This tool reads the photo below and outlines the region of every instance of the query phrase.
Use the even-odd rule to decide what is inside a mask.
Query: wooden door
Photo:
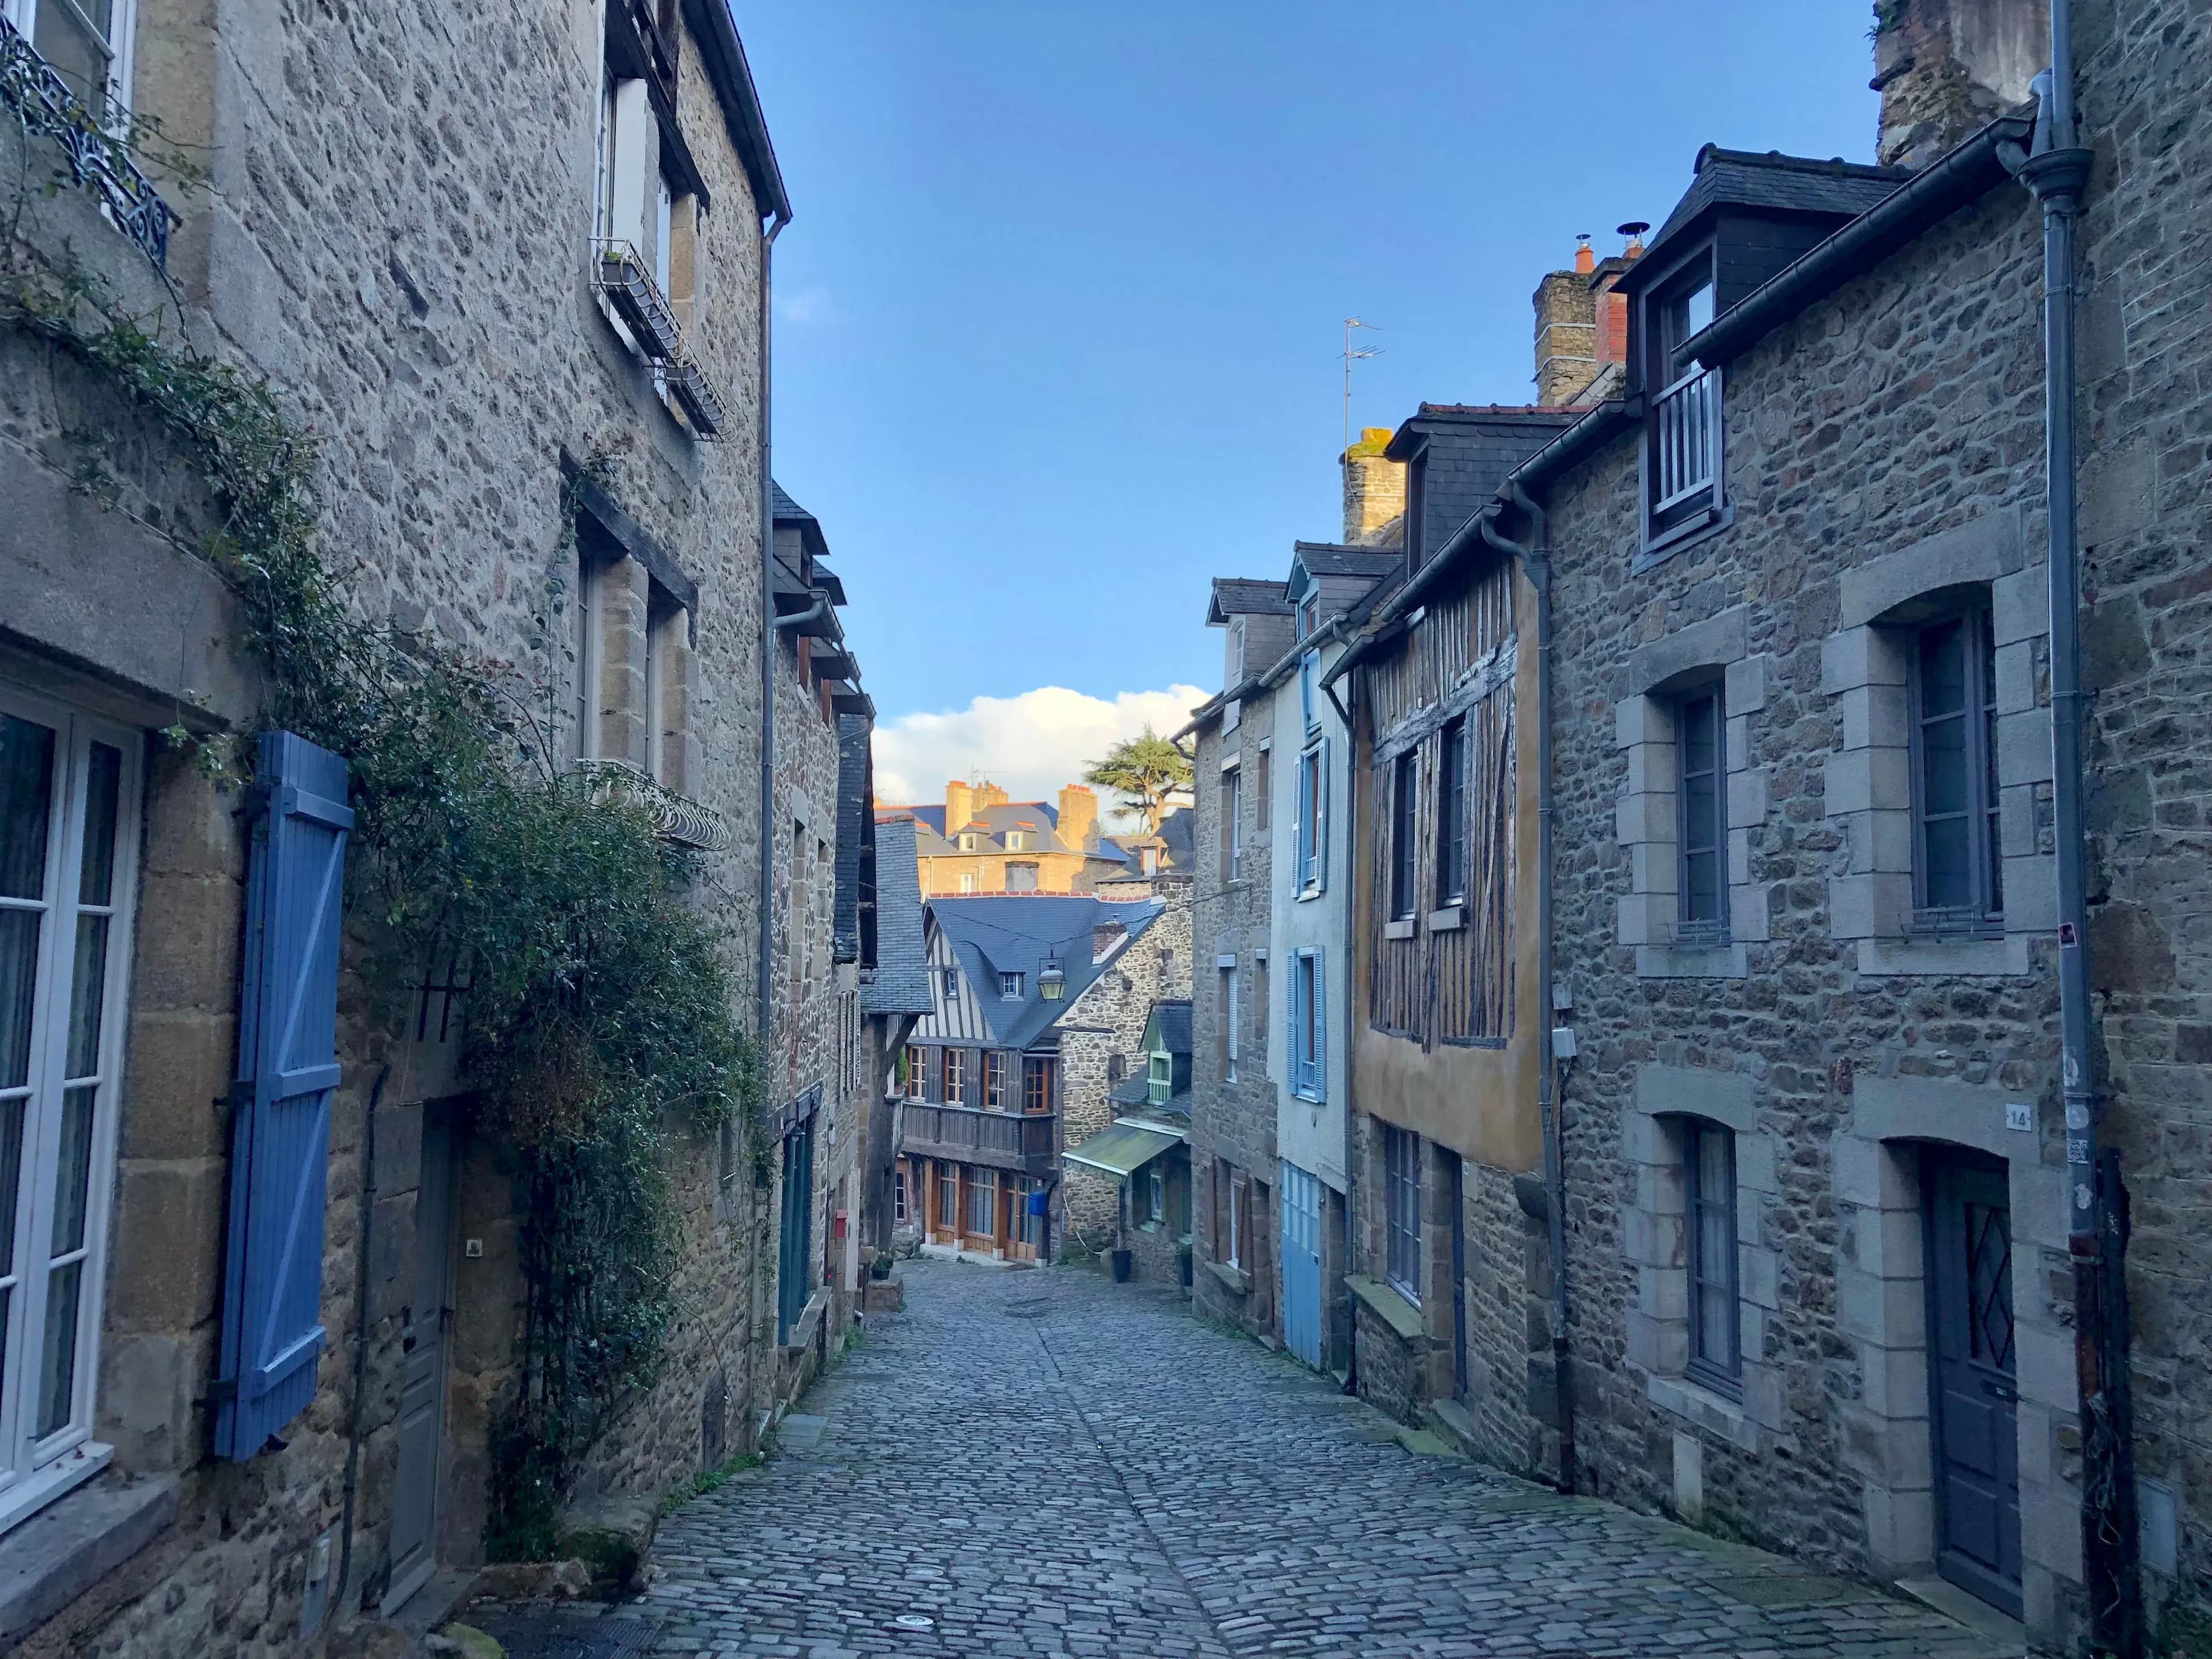
[[[389,1615],[416,1591],[434,1572],[438,1487],[443,1425],[454,1182],[454,1137],[451,1114],[435,1105],[424,1108],[421,1173],[415,1213],[412,1297],[402,1313],[403,1357],[390,1582],[381,1610]]]
[[[1924,1159],[1930,1381],[1939,1573],[2017,1620],[2022,1614],[2014,1340],[2008,1185],[2005,1164],[1972,1154],[1930,1152]]]

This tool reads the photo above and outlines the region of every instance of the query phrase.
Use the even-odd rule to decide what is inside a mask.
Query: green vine
[[[755,1047],[735,1018],[736,987],[720,930],[685,896],[695,871],[658,842],[641,812],[590,796],[558,760],[550,714],[574,511],[582,488],[613,483],[612,459],[598,451],[566,481],[562,533],[532,644],[536,676],[358,612],[318,549],[317,441],[289,419],[267,386],[121,312],[90,277],[35,266],[17,256],[0,317],[94,368],[160,421],[195,459],[218,511],[204,550],[243,596],[252,647],[266,667],[265,727],[292,730],[348,757],[357,825],[349,901],[387,982],[405,985],[428,963],[466,975],[469,1054],[483,1122],[505,1149],[520,1206],[526,1301],[520,1380],[495,1425],[488,1547],[497,1559],[543,1556],[580,1467],[627,1398],[654,1382],[673,1321],[678,1231],[668,1174],[674,1127],[709,1133],[738,1114],[762,1149]],[[244,739],[200,739],[182,720],[167,735],[214,773],[242,781],[252,752]]]

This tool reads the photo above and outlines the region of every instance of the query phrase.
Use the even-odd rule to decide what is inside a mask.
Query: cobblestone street
[[[1922,1608],[1592,1500],[1565,1499],[1462,1462],[1407,1450],[1387,1420],[1286,1359],[1194,1321],[1170,1297],[1078,1273],[1012,1273],[919,1261],[907,1267],[908,1313],[884,1320],[811,1393],[770,1461],[665,1521],[644,1611],[664,1620],[657,1652],[785,1656],[1180,1656],[1183,1655],[1729,1656],[1730,1659],[1990,1659],[2007,1651]]]

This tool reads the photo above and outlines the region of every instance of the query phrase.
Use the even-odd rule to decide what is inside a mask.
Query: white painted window
[[[137,814],[136,736],[14,691],[0,690],[0,1528],[104,1468],[109,1449],[91,1438],[130,948]]]
[[[131,61],[135,19],[135,0],[12,0],[4,12],[88,109],[112,120],[128,113],[131,89]]]
[[[1019,972],[1000,972],[1000,996],[1006,999],[1018,1000],[1024,995],[1025,975]]]
[[[1005,841],[1006,849],[1009,851],[1022,851],[1026,849],[1026,839],[1023,831],[1011,830],[1006,833]]]
[[[973,872],[961,872],[958,878],[959,885],[958,891],[963,894],[973,894],[978,892],[978,878],[976,873]]]

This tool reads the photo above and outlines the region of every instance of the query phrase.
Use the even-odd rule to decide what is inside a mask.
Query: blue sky
[[[1620,222],[1665,217],[1702,143],[1870,160],[1875,114],[1866,0],[1593,0],[1570,6],[1419,0],[1365,9],[1282,0],[738,0],[735,8],[797,215],[776,250],[775,471],[821,520],[853,603],[846,621],[885,726],[878,759],[931,793],[968,744],[985,769],[1066,773],[1069,736],[1028,692],[1065,687],[1127,721],[1178,704],[1139,695],[1219,684],[1219,635],[1201,625],[1211,575],[1280,575],[1292,540],[1338,532],[1343,318],[1363,316],[1384,355],[1356,368],[1353,425],[1396,425],[1419,400],[1522,402],[1532,394],[1531,290],[1587,231],[1609,253]],[[920,726],[902,716],[973,714],[982,697],[993,720]]]

